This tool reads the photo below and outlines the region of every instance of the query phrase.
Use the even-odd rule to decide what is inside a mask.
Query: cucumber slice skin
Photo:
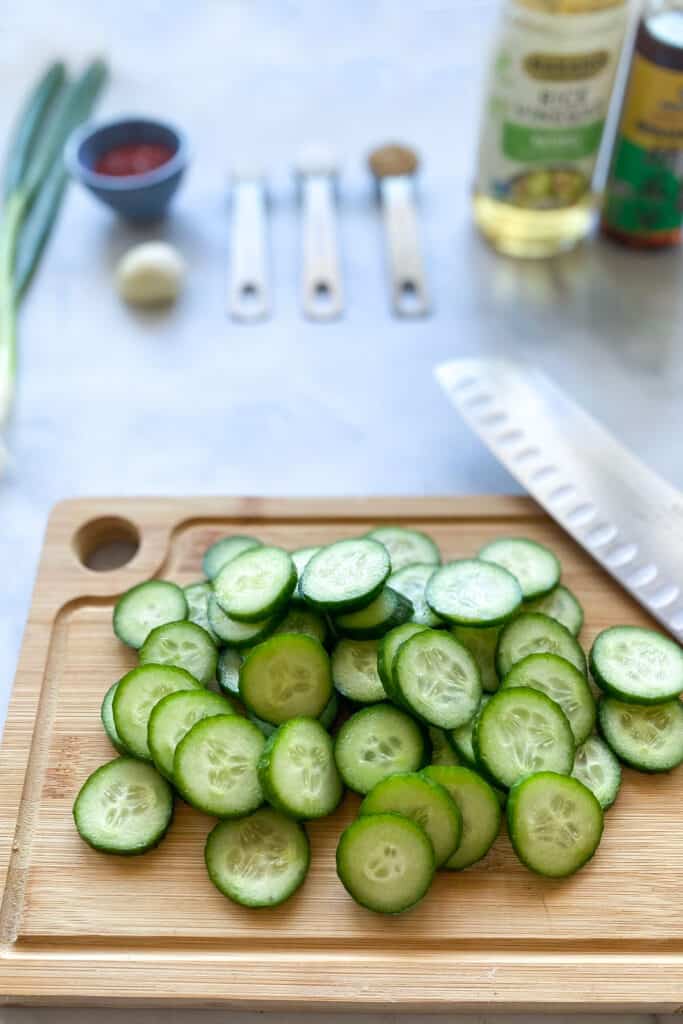
[[[118,684],[118,680],[108,689],[103,699],[101,707],[101,719],[106,734],[114,749],[120,754],[124,756],[130,756],[130,752],[121,739],[116,728],[113,713],[113,700]]]
[[[202,568],[207,579],[213,580],[224,566],[244,552],[261,546],[261,542],[253,537],[242,535],[232,535],[220,539],[206,549],[202,562]]]
[[[419,726],[409,715],[387,702],[362,709],[354,714],[341,726],[335,741],[335,758],[340,775],[347,787],[364,796],[382,779],[402,771],[417,771],[423,766],[426,752],[425,737]],[[365,746],[365,754],[371,753],[372,757],[365,756],[360,764],[356,748]],[[392,734],[401,733],[401,739]],[[400,752],[401,745],[406,747]]]
[[[605,697],[599,702],[598,719],[601,735],[613,752],[621,762],[638,771],[648,773],[669,772],[683,763],[683,706],[678,699],[655,705],[650,704],[642,705],[618,701],[611,697]],[[669,741],[667,755],[652,756],[644,745],[634,749],[634,741],[630,742],[624,734],[625,726],[619,723],[618,716],[626,716],[627,721],[646,723],[639,728],[646,730],[649,737],[657,738],[657,731]]]
[[[501,627],[492,627],[486,628],[476,627],[454,626],[451,631],[456,640],[468,649],[479,666],[483,690],[490,693],[497,691],[500,682],[496,669],[495,659],[498,640],[501,631]]]
[[[306,565],[301,581],[301,592],[306,601],[319,609],[338,615],[367,607],[381,592],[391,571],[389,555],[383,545],[371,538],[360,538],[339,541],[321,549]],[[342,575],[344,570],[355,580],[355,584],[337,585],[326,583],[326,579],[330,574]],[[363,562],[367,563],[363,581],[358,581]]]
[[[471,719],[480,704],[482,693],[479,671],[473,656],[451,635],[443,631],[425,630],[405,641],[399,648],[393,664],[393,683],[403,704],[409,707],[412,713],[428,724],[445,729],[455,728]]]
[[[613,805],[618,795],[622,779],[621,766],[617,758],[608,745],[597,736],[590,736],[576,751],[575,761],[572,776],[582,783],[594,793],[604,811]],[[597,779],[591,778],[590,766],[591,762],[599,764],[601,771],[601,777]]]
[[[224,612],[213,594],[209,601],[208,608],[208,615],[211,628],[222,643],[239,650],[259,643],[273,633],[278,625],[283,619],[283,611],[260,621],[250,623],[246,623],[233,619]]]
[[[333,741],[318,720],[303,717],[292,719],[277,729],[267,742],[258,764],[258,776],[267,802],[283,814],[296,820],[311,820],[328,816],[337,808],[344,794],[344,787],[336,766]],[[291,789],[282,783],[281,775],[287,766],[281,766],[282,759],[293,763],[299,768],[300,782],[297,790]],[[327,799],[306,799],[305,789],[311,785],[311,777],[317,769],[319,776],[319,785],[328,788]]]
[[[162,841],[172,822],[174,806],[173,792],[167,781],[149,764],[128,756],[123,756],[110,761],[96,769],[83,784],[76,798],[73,809],[74,822],[81,838],[96,851],[123,856],[132,856],[142,854],[155,847]],[[90,805],[93,798],[93,791],[104,782],[108,775],[112,777],[109,790],[112,794],[108,801],[113,804],[115,795],[120,795],[121,787],[132,785],[128,779],[137,777],[154,790],[156,798],[162,806],[157,827],[151,830],[148,836],[126,844],[107,839],[102,829],[95,831],[86,821],[91,811]],[[118,794],[112,792],[112,785],[120,790]]]
[[[426,589],[426,599],[428,604],[437,615],[453,624],[486,628],[503,624],[513,617],[521,607],[523,598],[522,591],[517,579],[502,566],[479,559],[462,559],[450,563],[437,570],[430,579]]]
[[[369,910],[385,914],[396,914],[409,910],[419,902],[429,890],[436,868],[434,851],[431,842],[422,828],[412,820],[394,813],[366,815],[357,819],[345,829],[340,838],[336,855],[337,874],[344,887],[355,902]],[[358,866],[370,868],[369,859],[377,856],[373,851],[381,847],[386,849],[389,843],[394,843],[394,856],[397,862],[397,870],[404,869],[410,860],[417,869],[417,877],[410,888],[404,883],[398,892],[391,893],[382,901],[377,895],[378,886],[384,883],[388,873],[384,872],[376,878],[374,885],[363,884],[364,874]],[[396,858],[396,849],[400,843],[403,847],[404,855]]]
[[[378,667],[378,640],[355,640],[344,638],[338,642],[331,655],[331,669],[334,686],[338,693],[357,704],[373,704],[386,700],[387,693],[379,675]]]
[[[247,623],[261,622],[286,609],[297,583],[297,572],[289,554],[281,548],[262,545],[246,551],[223,567],[213,582],[215,597],[220,607],[230,618]],[[272,579],[267,589],[257,583],[263,576],[269,574]]]
[[[441,553],[435,542],[426,533],[416,530],[390,525],[373,528],[366,536],[378,541],[384,545],[389,553],[393,571],[399,571],[405,567],[419,562],[436,565],[441,564]]]
[[[149,717],[155,704],[169,693],[184,690],[202,690],[201,685],[191,674],[180,668],[150,664],[133,669],[119,680],[112,702],[112,709],[115,725],[120,738],[133,756],[143,761],[151,761],[151,756],[147,742],[147,728]],[[140,720],[140,710],[135,703],[148,687],[153,688],[143,702],[143,708],[148,711],[147,718],[144,722]]]
[[[568,720],[574,736],[575,746],[580,746],[591,734],[595,728],[597,712],[596,702],[585,676],[573,665],[565,659],[551,654],[532,654],[515,663],[501,683],[501,690],[522,686],[529,687],[545,694],[562,708]]]
[[[388,586],[400,593],[412,603],[413,611],[410,621],[432,628],[438,628],[445,625],[444,621],[434,613],[427,603],[425,591],[429,580],[436,570],[438,565],[421,562],[408,565],[398,570],[394,569],[388,579]]]
[[[575,637],[560,622],[541,613],[523,612],[505,626],[499,636],[496,652],[496,669],[501,680],[506,676],[516,661],[533,653],[550,653],[563,657],[574,665],[582,674],[587,675],[586,659],[583,651]],[[525,635],[531,634],[531,638],[524,640]]]
[[[174,692],[161,699],[153,708],[148,721],[148,745],[154,765],[163,776],[173,783],[173,760],[175,748],[182,738],[196,722],[206,717],[222,714],[234,714],[234,709],[226,698],[213,692],[192,690]],[[168,743],[168,731],[173,725],[175,716],[174,738],[176,743]],[[178,723],[177,716],[184,713],[185,717],[183,723]]]
[[[478,553],[478,558],[500,565],[518,579],[525,602],[544,596],[560,584],[561,566],[559,561],[552,551],[540,543],[524,538],[500,538],[482,547]]]
[[[140,664],[170,665],[188,671],[202,686],[206,686],[215,678],[218,656],[216,646],[209,633],[199,625],[186,621],[165,624],[155,628],[150,634],[139,652]],[[181,645],[187,646],[191,640],[198,652],[198,657],[192,657],[179,651]]]
[[[221,893],[237,904],[250,908],[276,907],[289,899],[304,882],[310,866],[310,847],[307,835],[301,825],[269,808],[261,808],[250,815],[236,820],[219,822],[208,836],[205,847],[205,862],[210,880]],[[270,836],[269,860],[287,851],[294,862],[294,870],[288,872],[286,884],[274,887],[268,892],[260,893],[254,883],[254,875],[263,877],[261,871],[249,871],[249,863],[244,863],[245,847],[259,835],[264,842]],[[243,874],[251,875],[252,887],[247,886],[225,871],[225,864],[229,861],[232,866],[240,856],[244,864]],[[226,855],[226,850],[235,851],[230,859]],[[257,855],[255,867],[262,867]]]
[[[254,715],[276,726],[295,716],[316,718],[323,713],[332,695],[333,687],[330,659],[322,645],[312,637],[302,634],[281,634],[270,638],[251,650],[241,666],[239,685],[240,698],[247,709]],[[287,684],[282,674],[287,665],[292,682],[287,693]],[[303,693],[302,673],[307,674],[309,685]],[[281,677],[272,683],[274,671]],[[280,693],[271,693],[275,686]]]
[[[462,832],[462,818],[459,810],[447,790],[428,776],[420,773],[398,773],[378,783],[363,800],[358,812],[359,816],[382,813],[396,813],[412,819],[423,828],[433,846],[436,866],[441,866],[454,854],[460,843]]]
[[[321,715],[315,721],[319,722],[325,731],[329,732],[335,722],[339,709],[339,701],[336,693],[333,692],[332,696]],[[285,723],[279,726],[266,721],[248,711],[247,716],[261,731],[268,741],[279,729],[284,727]]]
[[[497,786],[508,789],[521,777],[545,771],[569,775],[573,767],[575,749],[574,738],[569,722],[559,706],[542,692],[526,687],[513,687],[500,691],[492,696],[475,721],[473,747],[476,758]],[[541,733],[542,747],[514,751],[519,762],[524,754],[527,763],[514,765],[509,756],[505,759],[501,746],[501,727],[498,723],[502,716],[508,716],[508,722],[516,715],[515,734],[520,731],[520,716],[523,711],[528,722],[531,715],[536,715],[535,734]],[[508,727],[507,736],[513,730]],[[546,752],[541,755],[540,751],[545,748]]]
[[[261,732],[255,724],[233,713],[229,715],[218,715],[202,719],[193,726],[176,747],[174,758],[173,772],[176,788],[185,801],[196,809],[220,818],[240,818],[257,809],[263,802],[264,796],[258,779],[257,764],[266,742]],[[204,784],[207,780],[201,777],[196,763],[204,748],[209,750],[208,786]],[[229,790],[236,790],[235,794],[230,798]],[[237,750],[241,743],[243,751]],[[217,778],[211,778],[212,771]]]
[[[405,597],[386,585],[378,597],[364,609],[338,616],[334,620],[333,626],[337,636],[360,640],[380,638],[392,629],[408,621],[413,613],[413,606]]]
[[[213,593],[211,584],[206,582],[197,582],[183,588],[188,608],[187,619],[207,631],[216,645],[220,645],[220,640],[214,632],[210,624],[208,613],[208,605]]]
[[[218,660],[216,673],[218,685],[222,693],[229,698],[234,696],[239,697],[239,674],[243,658],[239,651],[231,648],[226,648],[221,653]]]
[[[617,626],[606,629],[599,634],[592,645],[589,661],[591,674],[602,691],[620,701],[641,704],[658,704],[678,697],[683,691],[683,650],[672,640],[653,630],[630,626]],[[666,677],[663,682],[654,685],[649,682],[655,669],[653,663],[657,664],[660,676],[664,673]]]
[[[527,610],[539,612],[547,615],[564,625],[575,637],[579,636],[584,623],[584,611],[579,601],[569,588],[560,584],[546,595],[527,604]]]
[[[432,766],[423,769],[422,774],[444,787],[459,808],[463,824],[463,833],[459,847],[443,866],[448,870],[463,870],[481,860],[487,853],[499,835],[502,818],[501,802],[497,793],[489,783],[476,772],[464,766]]]
[[[445,734],[456,754],[460,758],[464,765],[476,771],[483,771],[476,758],[473,746],[473,734],[477,718],[490,699],[490,694],[483,694],[479,708],[471,720],[456,729],[450,730]]]
[[[171,582],[159,580],[148,580],[129,589],[116,603],[113,614],[113,631],[120,641],[135,649],[141,648],[152,630],[156,627],[172,621],[184,620],[188,613],[187,600],[181,588]]]
[[[388,696],[396,702],[400,704],[400,697],[394,686],[393,679],[393,668],[396,655],[400,647],[406,640],[430,627],[414,622],[408,622],[388,632],[382,639],[378,647],[377,662],[379,676]]]
[[[603,812],[599,802],[591,791],[574,777],[550,772],[540,772],[521,779],[511,788],[508,798],[507,807],[508,830],[513,848],[520,861],[533,872],[545,877],[558,878],[568,877],[582,868],[594,855],[600,843],[604,826]],[[530,823],[534,818],[534,805],[542,802],[544,791],[553,794],[550,803],[553,813],[557,804],[562,808],[562,801],[568,808],[580,806],[583,827],[582,846],[573,860],[565,856],[563,863],[559,858],[552,863],[548,849],[541,849],[540,855],[536,852],[528,834]],[[551,812],[541,810],[541,814],[546,821]],[[545,847],[549,846],[549,839],[544,838]]]

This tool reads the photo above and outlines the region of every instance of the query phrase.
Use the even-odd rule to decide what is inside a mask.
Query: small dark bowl
[[[128,220],[140,222],[153,221],[162,217],[170,200],[178,187],[189,160],[188,144],[183,133],[167,123],[139,118],[125,118],[99,125],[86,125],[76,130],[68,141],[65,152],[65,161],[71,176],[83,184],[98,198]],[[101,174],[95,171],[94,167],[99,158],[114,147],[137,142],[163,144],[173,150],[173,156],[158,168],[142,174],[119,176]]]

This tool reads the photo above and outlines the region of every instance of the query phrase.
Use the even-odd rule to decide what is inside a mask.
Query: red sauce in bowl
[[[148,143],[142,142],[124,144],[112,148],[100,156],[95,163],[94,170],[99,174],[122,177],[144,174],[156,169],[170,160],[174,155],[175,151],[170,147],[161,143]]]

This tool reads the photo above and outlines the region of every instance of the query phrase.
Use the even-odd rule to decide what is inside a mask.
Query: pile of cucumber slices
[[[616,626],[599,633],[587,660],[578,639],[584,616],[577,598],[560,583],[560,563],[551,551],[531,539],[503,538],[488,544],[474,557],[442,564],[439,549],[424,532],[384,525],[365,535],[290,553],[247,536],[224,537],[205,551],[205,580],[185,587],[154,579],[128,590],[115,605],[113,624],[118,639],[138,651],[139,665],[110,687],[102,703],[103,728],[120,756],[97,769],[85,782],[74,804],[75,827],[92,848],[115,854],[139,854],[159,844],[171,823],[175,795],[219,820],[207,838],[204,858],[210,879],[225,896],[247,907],[275,906],[290,897],[306,877],[311,858],[304,822],[333,814],[348,787],[363,797],[356,820],[342,832],[337,851],[338,878],[357,903],[384,914],[405,911],[427,894],[436,869],[462,870],[483,858],[499,834],[503,814],[519,861],[538,874],[557,878],[573,874],[594,855],[602,836],[604,811],[615,801],[621,782],[621,762],[645,772],[669,771],[683,762],[683,650],[662,634],[635,626]]]

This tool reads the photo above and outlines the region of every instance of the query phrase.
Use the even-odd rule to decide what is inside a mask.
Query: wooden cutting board
[[[484,862],[461,874],[440,873],[427,899],[411,913],[389,919],[358,908],[343,891],[334,871],[335,839],[358,805],[350,794],[335,817],[309,826],[313,866],[304,888],[281,909],[249,911],[231,904],[211,887],[203,865],[203,844],[212,821],[179,803],[173,830],[157,850],[137,859],[114,858],[94,852],[78,838],[70,818],[73,800],[86,775],[113,754],[99,723],[100,700],[110,684],[134,664],[134,654],[115,641],[110,625],[113,602],[129,586],[155,574],[185,584],[200,577],[201,552],[222,534],[240,530],[290,549],[360,533],[379,521],[422,527],[437,540],[446,559],[468,555],[497,534],[529,535],[551,545],[562,558],[567,584],[578,593],[586,609],[585,645],[609,623],[648,623],[645,614],[530,502],[522,498],[288,500],[234,499],[73,500],[57,506],[50,521],[0,756],[0,867],[5,885],[0,921],[0,1002],[21,1004],[186,1005],[256,1008],[442,1011],[489,1010],[683,1011],[683,771],[654,778],[626,771],[622,792],[608,816],[604,842],[592,863],[572,879],[551,882],[532,875],[517,862],[503,833]],[[103,542],[138,538],[140,547],[131,562],[113,571],[95,571],[82,563],[98,564],[97,549]]]

